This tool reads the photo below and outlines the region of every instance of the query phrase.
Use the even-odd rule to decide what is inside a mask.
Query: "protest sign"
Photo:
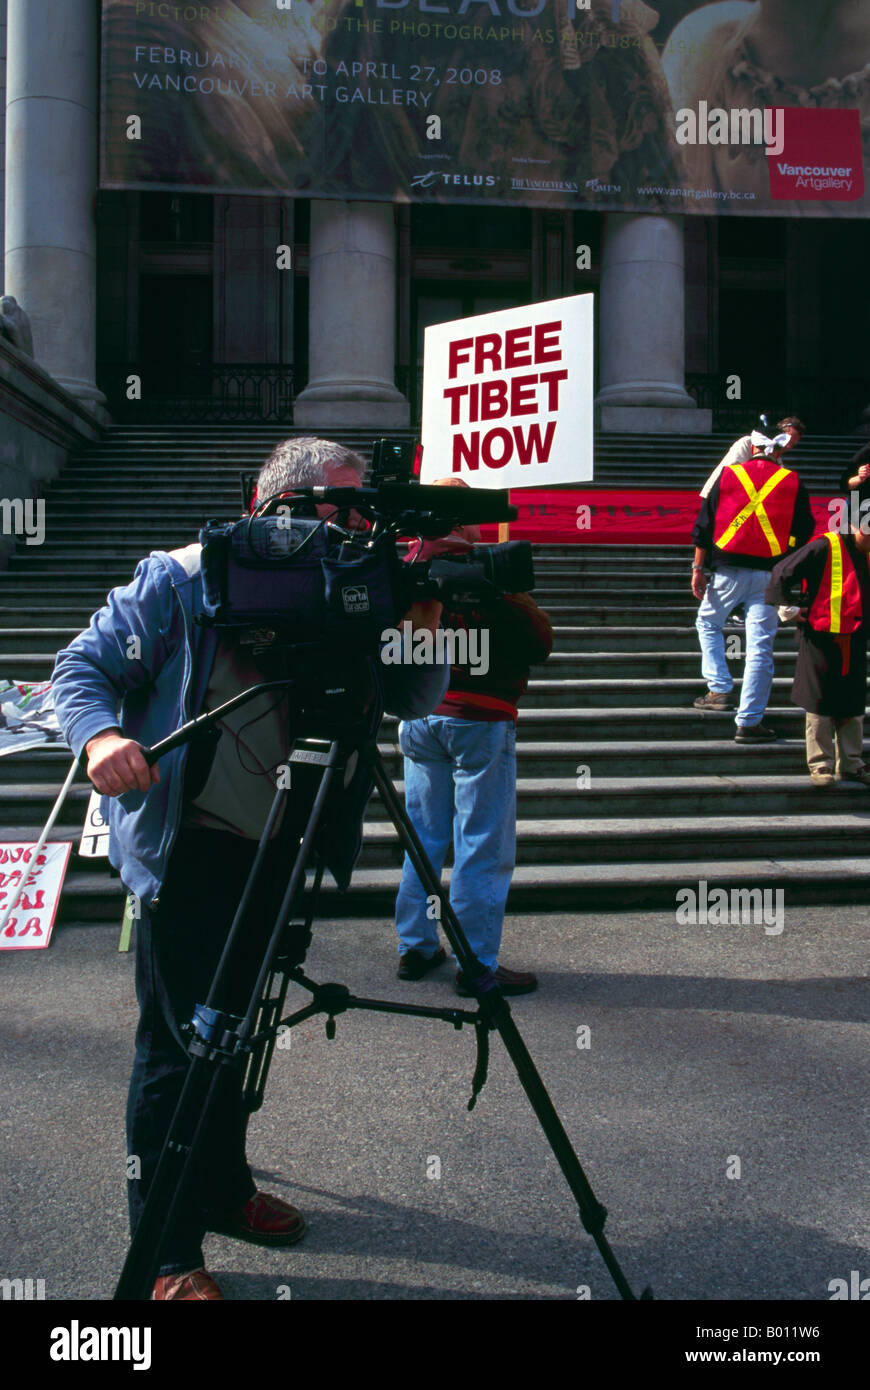
[[[78,852],[79,856],[88,857],[107,857],[109,850],[109,827],[101,812],[102,797],[98,792],[92,791],[90,797]]]
[[[452,475],[477,488],[532,487],[591,480],[593,460],[593,296],[588,293],[430,326],[425,331],[422,429],[423,459],[421,483]]]
[[[17,898],[17,904],[0,938],[0,949],[43,949],[49,945],[72,842],[47,843],[37,857],[33,855],[37,845],[24,842],[0,842],[0,920],[4,917],[11,902]]]

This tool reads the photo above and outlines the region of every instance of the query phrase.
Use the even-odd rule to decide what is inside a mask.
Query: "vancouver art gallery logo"
[[[863,197],[865,189],[860,111],[855,109],[784,108],[784,138],[782,152],[768,159],[771,197],[778,200],[853,201]]]
[[[860,111],[856,109],[780,108],[719,108],[702,101],[697,108],[683,108],[675,113],[675,135],[678,145],[763,146],[768,162],[771,198],[782,200],[852,201],[864,196],[864,176]]]

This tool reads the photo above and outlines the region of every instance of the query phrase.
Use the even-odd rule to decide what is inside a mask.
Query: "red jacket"
[[[527,690],[530,666],[546,661],[553,647],[553,628],[548,616],[528,593],[501,595],[459,612],[444,611],[441,622],[444,628],[487,629],[489,634],[489,666],[486,673],[476,674],[470,666],[452,666],[448,692],[434,714],[486,721],[510,718],[516,722],[517,704]]]

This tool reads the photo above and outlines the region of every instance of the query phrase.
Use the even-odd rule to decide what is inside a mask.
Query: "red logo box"
[[[857,108],[833,109],[794,108],[783,108],[784,147],[782,153],[768,156],[771,198],[778,200],[854,201],[862,197],[865,189],[860,113]]]

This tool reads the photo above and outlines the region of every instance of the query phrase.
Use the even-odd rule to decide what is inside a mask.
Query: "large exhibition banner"
[[[864,152],[870,145],[870,23],[858,23],[852,0],[726,0],[700,5],[687,0],[661,0],[656,9],[638,0],[217,0],[210,4],[167,0],[104,0],[102,56],[102,182],[104,187],[276,193],[287,195],[647,211],[867,217],[870,200],[864,177]]]

